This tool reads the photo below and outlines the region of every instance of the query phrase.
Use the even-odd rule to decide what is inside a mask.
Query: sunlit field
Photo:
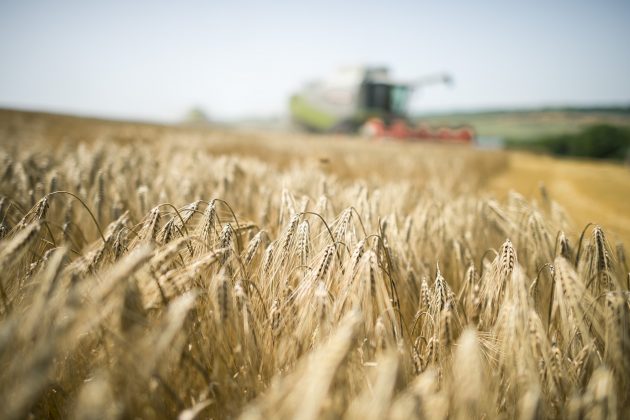
[[[0,117],[0,401],[2,418],[282,418],[441,419],[627,418],[630,414],[630,277],[625,247],[630,243],[630,170],[620,164],[565,160],[513,152],[479,150],[467,146],[378,142],[352,137],[159,126],[2,111]]]

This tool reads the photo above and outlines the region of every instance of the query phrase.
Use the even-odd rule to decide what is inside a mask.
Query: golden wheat
[[[457,148],[356,145],[350,140],[334,143],[295,138],[300,150],[287,156],[288,143],[270,141],[265,146],[243,134],[218,132],[210,139],[197,133],[146,128],[128,132],[111,127],[77,145],[44,137],[15,144],[3,137],[1,160],[5,163],[0,180],[0,403],[2,418],[46,417],[51,418],[303,418],[627,418],[630,414],[630,296],[624,244],[611,248],[603,227],[590,225],[581,237],[547,191],[539,204],[512,192],[505,202],[478,192],[485,172],[500,169],[502,156]],[[329,152],[346,159],[321,160],[316,157]],[[122,141],[109,141],[123,134],[132,138]]]

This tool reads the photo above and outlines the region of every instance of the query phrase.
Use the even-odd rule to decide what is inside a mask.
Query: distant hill
[[[571,107],[528,109],[502,110],[484,110],[472,112],[441,113],[417,115],[414,119],[433,125],[468,125],[473,126],[479,135],[495,137],[514,141],[535,139],[546,136],[577,133],[590,126],[601,124],[630,128],[630,105],[620,107]]]

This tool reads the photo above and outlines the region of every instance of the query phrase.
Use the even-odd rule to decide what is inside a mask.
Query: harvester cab
[[[295,124],[309,131],[347,133],[359,131],[371,137],[417,140],[447,140],[452,135],[444,135],[445,129],[429,130],[425,127],[416,128],[411,126],[408,117],[408,106],[410,97],[414,90],[433,84],[450,84],[453,80],[446,74],[438,74],[411,81],[398,81],[391,78],[387,67],[357,67],[343,69],[325,79],[308,84],[299,92],[292,96],[290,102],[290,113]],[[472,138],[471,130],[467,129],[467,135],[457,132],[455,138]]]

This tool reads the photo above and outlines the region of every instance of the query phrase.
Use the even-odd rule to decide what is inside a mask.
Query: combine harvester
[[[423,124],[413,126],[407,114],[408,102],[413,91],[428,85],[441,83],[450,84],[452,79],[444,73],[409,82],[391,80],[387,67],[360,67],[343,69],[327,79],[307,84],[300,92],[293,95],[290,100],[290,112],[294,123],[308,131],[330,133],[351,133],[358,132],[373,139],[392,139],[402,141],[426,141],[471,144],[476,136],[471,127],[454,128],[442,127],[433,129]]]

